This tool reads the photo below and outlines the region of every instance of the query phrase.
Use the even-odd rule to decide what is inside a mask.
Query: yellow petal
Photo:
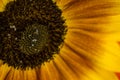
[[[59,73],[59,74],[62,78],[64,80],[74,80],[72,79],[77,80],[80,78],[79,76],[77,77],[76,73],[73,72],[72,68],[69,67],[66,63],[60,56],[56,56],[55,60],[53,61],[54,65]],[[74,74],[73,75],[73,73],[74,73]]]
[[[15,71],[13,67],[9,72],[5,78],[7,80],[15,80],[13,78],[15,74]],[[19,80],[18,78],[17,80]]]
[[[62,8],[63,12],[63,16],[64,14],[68,20],[69,17],[69,19],[73,17],[76,18],[74,17],[79,18],[90,18],[90,16],[93,17],[100,17],[95,15],[105,14],[105,13],[109,14],[116,13],[116,15],[119,11],[120,12],[119,10],[118,12],[120,5],[119,6],[120,2],[119,0],[94,0],[90,1],[86,0],[68,0],[70,1],[66,0],[68,1],[64,0],[58,0],[56,1],[58,6],[59,6],[63,5],[63,10]],[[67,9],[64,10],[64,8],[65,8]],[[101,13],[96,13],[99,12]],[[103,16],[105,15],[100,15]],[[114,9],[114,13],[113,11]],[[89,15],[86,15],[87,14]]]
[[[47,71],[49,76],[49,80],[54,80],[52,79],[57,80],[64,80],[61,74],[55,66],[53,62],[54,61],[50,61],[50,62],[45,64],[45,67]]]
[[[89,57],[87,58],[90,59],[96,62],[93,62],[100,66],[109,70],[116,71],[120,71],[119,64],[120,66],[120,51],[119,47],[120,48],[118,44],[116,43],[116,39],[114,40],[113,38],[116,36],[111,37],[113,36],[110,37],[109,35],[107,36],[108,35],[101,33],[103,34],[99,33],[93,34],[93,33],[81,30],[77,31],[77,29],[74,33],[74,31],[70,31],[70,33],[68,30],[68,33],[66,37],[65,42],[68,45],[64,45],[67,46],[71,47],[69,48],[72,52],[73,50],[76,55],[77,53],[79,57],[82,57],[83,55],[87,57],[85,58]],[[63,50],[64,48],[66,49],[63,45]],[[69,52],[70,54],[70,51]]]
[[[5,64],[1,66],[0,69],[0,80],[5,80],[5,79],[11,70],[11,69],[12,68],[7,66],[9,65]]]
[[[41,66],[40,75],[40,80],[50,80],[50,78],[49,74],[46,69],[44,65]]]
[[[79,73],[79,69],[78,71],[77,68],[75,73],[72,69],[74,68],[70,68],[72,67],[68,66],[68,64],[66,64],[66,62],[61,58],[63,57],[61,57],[57,55],[56,54],[56,59],[55,57],[54,61],[50,61],[50,63],[46,63],[44,69],[43,75],[44,74],[44,76],[44,77],[43,80],[45,79],[45,80],[46,80],[50,79],[48,80],[54,80],[52,79],[57,80],[79,80],[80,79],[80,75],[82,74],[76,74]],[[74,67],[75,70],[76,67]],[[42,74],[41,77],[43,76]],[[44,72],[45,72],[45,75],[44,73]],[[46,78],[48,78],[46,79],[44,78]],[[78,68],[78,65],[77,66]]]
[[[4,5],[2,0],[0,0],[0,12],[2,12],[4,8]]]
[[[71,56],[71,60],[67,55],[71,55],[71,53],[65,55],[63,54],[65,53],[61,54],[61,56],[56,56],[55,60],[45,64],[44,67],[41,68],[43,71],[41,75],[42,78],[41,79],[45,80],[49,79],[50,80],[118,80],[117,76],[112,72],[106,70],[96,66],[93,66],[93,68],[87,67],[84,66],[85,63],[82,64],[84,65],[79,65],[82,63],[78,63],[81,61],[75,61]],[[63,58],[64,56],[64,60]]]
[[[13,80],[24,80],[24,75],[23,70],[18,70],[14,69],[14,75]],[[12,71],[11,70],[11,72],[12,72]]]
[[[97,57],[95,58],[99,61],[97,63],[95,63],[103,68],[108,69],[106,70],[111,70],[115,72],[120,72],[120,49],[118,44],[116,43],[117,44],[113,43],[112,44],[112,40],[111,43],[105,43],[104,45],[105,49],[104,47],[103,51],[99,52],[103,54],[102,55],[98,55],[98,59]],[[104,51],[106,52],[103,52]]]
[[[24,71],[24,80],[37,80],[37,76],[35,70],[36,69],[33,69],[29,68],[29,69]]]
[[[86,71],[86,75],[82,76],[82,79],[85,80],[119,80],[116,75],[112,72],[110,72],[100,68],[96,68],[95,70],[90,70]]]
[[[120,25],[119,27],[120,23],[119,24],[120,20],[120,1],[118,0],[94,0],[90,1],[86,0],[71,0],[63,2],[65,1],[63,0],[57,0],[58,6],[62,6],[58,4],[62,4],[62,2],[66,3],[65,4],[63,7],[67,9],[63,10],[65,9],[62,9],[63,13],[63,16],[66,20],[66,24],[68,27],[68,29],[79,29],[93,32],[98,31],[104,33],[108,32],[111,33],[111,32],[118,33],[120,34]],[[67,5],[67,8],[66,7]]]
[[[66,36],[65,43],[71,47],[74,51],[75,52],[77,52],[77,54],[86,56],[93,60],[94,61],[95,59],[95,63],[103,68],[114,71],[120,71],[119,65],[120,65],[119,60],[120,62],[120,50],[118,44],[115,43],[119,40],[120,40],[120,36],[119,38],[120,32],[120,1],[118,0],[94,0],[90,1],[86,0],[84,1],[82,0],[66,8],[65,11],[63,8],[63,15],[66,19],[66,23],[68,26],[68,31]],[[69,1],[67,4],[70,3]],[[65,5],[64,6],[65,8]]]
[[[56,2],[60,9],[64,10],[65,9],[65,5],[67,5],[69,3],[73,3],[77,1],[78,0],[53,0]]]

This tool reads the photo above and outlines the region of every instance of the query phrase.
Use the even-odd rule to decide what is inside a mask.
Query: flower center
[[[13,67],[16,68],[26,69],[27,67],[36,68],[34,67],[39,67],[46,62],[53,60],[54,56],[54,54],[58,54],[61,48],[61,46],[64,42],[66,31],[67,33],[67,28],[65,25],[65,21],[62,16],[62,12],[56,5],[52,0],[15,0],[17,1],[12,1],[7,4],[4,11],[2,12],[0,12],[0,46],[0,60],[4,61],[3,62],[3,63],[7,63],[8,65]]]
[[[28,25],[28,26],[25,31],[25,33],[24,31],[21,37],[20,43],[19,43],[21,51],[26,54],[33,54],[38,53],[44,49],[42,48],[46,48],[45,47],[48,43],[48,38],[49,40],[48,36],[49,37],[48,33],[47,26],[46,26],[39,24],[35,24],[31,25]]]

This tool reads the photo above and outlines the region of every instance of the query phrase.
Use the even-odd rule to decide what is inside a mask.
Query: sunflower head
[[[54,54],[58,54],[64,41],[66,32],[67,32],[67,28],[65,24],[65,21],[62,16],[62,12],[58,7],[55,2],[54,2],[51,0],[29,0],[31,1],[25,0],[17,0],[15,1],[10,1],[6,6],[3,12],[0,12],[0,47],[1,45],[0,52],[0,58],[3,62],[9,64],[7,65],[12,66],[16,68],[20,68],[25,69],[26,67],[30,67],[33,68],[37,66],[39,66],[45,62],[50,60],[53,59]]]

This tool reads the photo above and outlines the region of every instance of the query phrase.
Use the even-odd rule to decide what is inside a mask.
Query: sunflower
[[[120,0],[0,0],[0,80],[118,80],[118,79],[114,72],[120,72],[120,51],[119,44],[115,43],[119,40],[120,30]]]

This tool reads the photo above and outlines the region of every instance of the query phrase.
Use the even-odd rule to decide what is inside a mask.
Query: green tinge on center
[[[23,34],[20,41],[20,48],[23,53],[28,54],[35,54],[41,52],[47,43],[48,37],[48,31],[46,26],[39,24],[32,24],[34,25],[29,25],[23,33]]]

